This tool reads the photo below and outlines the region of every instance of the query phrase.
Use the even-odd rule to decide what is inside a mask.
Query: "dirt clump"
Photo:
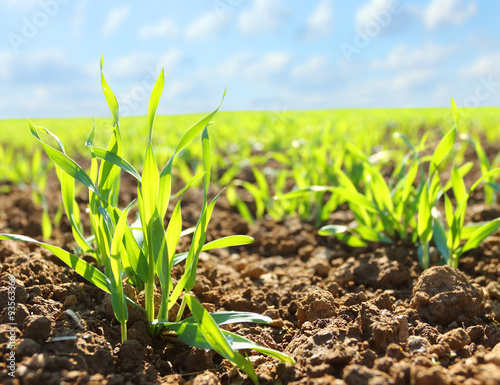
[[[411,301],[411,306],[417,310],[420,317],[430,323],[446,326],[462,317],[474,317],[480,313],[484,306],[484,296],[483,289],[477,285],[471,282],[469,278],[461,271],[447,266],[435,266],[424,271],[417,281],[413,289],[413,297]]]
[[[330,318],[336,315],[336,304],[333,295],[328,291],[317,288],[313,288],[308,291],[303,299],[298,302],[296,315],[300,326],[301,326],[307,321],[314,321],[318,319]]]

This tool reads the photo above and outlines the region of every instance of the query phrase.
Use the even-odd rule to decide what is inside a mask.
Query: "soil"
[[[423,272],[418,264],[415,245],[403,240],[393,245],[372,244],[368,247],[353,249],[330,237],[320,237],[311,224],[293,217],[279,223],[267,217],[251,226],[244,222],[223,197],[218,202],[211,222],[207,241],[232,234],[247,234],[255,238],[254,243],[245,247],[210,251],[201,255],[194,295],[211,311],[251,311],[267,315],[274,321],[271,325],[240,324],[231,326],[232,330],[268,347],[286,352],[298,362],[294,367],[251,351],[247,352],[256,369],[261,384],[333,384],[338,385],[419,384],[500,385],[500,235],[491,236],[479,247],[463,256],[458,270],[445,267],[433,267]],[[0,384],[94,384],[120,385],[131,384],[250,384],[249,379],[216,353],[186,346],[170,333],[154,341],[147,335],[145,318],[140,311],[130,311],[128,341],[121,345],[119,324],[114,319],[109,296],[87,282],[49,252],[37,245],[3,241],[0,245]],[[32,203],[29,191],[4,183],[0,197],[0,233],[11,232],[41,239],[41,210]],[[16,277],[16,378],[7,376],[8,343],[11,333],[6,306],[9,275]],[[201,204],[201,191],[191,190],[184,199],[184,226],[191,226],[196,222]],[[500,216],[499,206],[487,207],[473,200],[468,220],[479,221]],[[69,223],[64,219],[50,242],[71,250],[74,245]],[[60,201],[57,183],[52,183],[48,195],[51,210],[55,211]],[[125,177],[123,184],[125,204],[135,195],[135,186]],[[346,223],[353,219],[347,211],[338,211],[330,218],[332,223]],[[173,270],[177,278],[183,273],[180,266]],[[80,203],[85,208],[85,196],[82,192]],[[186,240],[179,248],[187,248]]]

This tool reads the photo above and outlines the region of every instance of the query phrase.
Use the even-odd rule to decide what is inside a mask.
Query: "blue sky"
[[[123,115],[141,115],[146,113],[149,94],[159,70],[165,68],[166,82],[159,113],[201,112],[214,109],[227,86],[223,110],[280,110],[355,107],[410,107],[447,106],[452,95],[460,106],[500,105],[500,33],[497,25],[500,3],[492,0],[363,0],[357,1],[323,0],[193,0],[188,2],[158,1],[22,0],[2,0],[0,7],[0,118],[91,116],[109,115],[100,86],[99,59],[104,53],[104,72],[119,101]]]

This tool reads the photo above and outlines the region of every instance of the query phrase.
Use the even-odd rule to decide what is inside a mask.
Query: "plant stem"
[[[175,321],[178,322],[180,321],[186,305],[186,298],[184,295]]]
[[[127,327],[126,322],[121,322],[121,339],[122,345],[127,339]]]
[[[422,258],[422,262],[421,260],[422,267],[424,270],[428,268],[430,264],[429,251],[429,247],[428,242],[423,242],[422,247],[422,253],[423,251]]]
[[[458,268],[459,261],[459,257],[455,253],[450,257],[448,265],[453,268]]]
[[[149,279],[145,286],[145,308],[147,316],[148,323],[154,321],[154,264],[150,260],[148,273]],[[150,335],[153,335],[155,331],[155,327],[148,324],[148,331]]]

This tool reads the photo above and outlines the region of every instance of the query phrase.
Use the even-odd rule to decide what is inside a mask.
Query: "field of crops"
[[[75,383],[82,384],[352,384],[500,384],[500,108],[458,108],[452,100],[450,108],[418,109],[358,109],[313,111],[213,112],[207,115],[155,116],[164,82],[160,75],[152,94],[147,117],[119,118],[117,103],[103,76],[103,90],[112,115],[108,118],[0,120],[0,303],[1,383],[24,384]],[[8,376],[8,356],[14,355],[17,379]]]

